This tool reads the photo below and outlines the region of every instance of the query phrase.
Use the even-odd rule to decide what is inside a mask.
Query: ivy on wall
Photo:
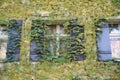
[[[86,47],[83,46],[83,42],[85,41],[84,36],[84,27],[77,24],[77,19],[74,19],[70,21],[70,26],[69,24],[70,30],[70,41],[71,39],[70,44],[71,47],[70,48],[70,53],[73,58],[73,59],[80,60],[84,60],[85,58],[84,51],[82,50]]]
[[[48,21],[40,20],[34,20],[32,21],[33,25],[32,23],[31,34],[31,45],[30,49],[31,59],[33,55],[35,56],[36,54],[36,57],[33,57],[33,61],[38,61],[40,58],[43,59],[50,61],[57,61],[61,60],[66,61],[67,59],[70,60],[83,60],[85,59],[85,55],[83,55],[84,51],[83,52],[84,45],[83,47],[82,43],[84,40],[84,33],[83,26],[79,26],[76,19],[72,19],[74,20],[70,20],[70,24],[69,25],[68,24],[66,29],[70,29],[66,31],[68,31],[68,35],[70,35],[70,38],[69,36],[61,37],[63,36],[58,37],[60,38],[59,42],[57,42],[56,37],[60,35],[59,34],[57,35],[52,33],[49,33],[50,27],[52,28],[53,27],[57,25],[50,25],[51,20],[50,22],[49,20],[49,24],[48,26]],[[51,51],[51,47],[52,49],[51,44],[53,47],[52,53]],[[62,27],[65,28],[65,26]],[[58,52],[59,54],[59,55],[57,54]],[[52,40],[52,45],[51,43]],[[59,51],[58,49],[59,46]],[[52,36],[50,35],[52,34]],[[67,50],[64,50],[65,49]]]
[[[22,1],[14,0],[9,1],[5,0],[0,2],[1,6],[0,13],[1,14],[0,17],[2,20],[7,20],[9,18],[20,18],[25,20],[26,18],[33,17],[38,17],[43,11],[47,11],[50,12],[50,18],[53,19],[71,18],[77,17],[78,18],[78,22],[80,25],[84,25],[85,32],[86,40],[86,49],[85,49],[87,54],[89,54],[89,52],[95,53],[96,52],[95,49],[96,48],[95,45],[95,33],[94,22],[95,22],[99,19],[109,17],[117,14],[116,9],[116,8],[110,0],[109,1],[99,0],[95,1],[93,0],[89,1],[85,0],[87,1],[78,0],[74,1],[70,0],[53,0],[55,1],[48,0],[44,1],[38,0],[33,0]],[[90,42],[92,43],[89,43]],[[87,46],[88,45],[90,46]]]
[[[11,20],[9,21],[8,32],[8,38],[7,47],[7,51],[6,55],[7,53],[6,61],[18,61],[19,60],[20,48],[21,34],[22,25],[22,21],[20,20]]]
[[[31,19],[35,17],[40,17],[40,13],[44,12],[42,11],[46,11],[50,12],[50,19],[67,19],[78,18],[78,24],[83,25],[84,25],[84,30],[85,34],[84,34],[86,42],[84,43],[85,48],[84,50],[86,54],[86,58],[87,60],[83,63],[73,62],[75,63],[66,64],[66,63],[62,65],[54,64],[46,62],[45,64],[37,64],[35,68],[34,67],[33,65],[28,65],[26,59],[21,61],[22,64],[16,64],[12,65],[12,67],[7,67],[7,69],[5,73],[0,73],[0,75],[4,76],[4,77],[8,76],[8,80],[9,79],[13,80],[13,78],[16,79],[16,78],[20,80],[33,79],[33,80],[35,79],[33,78],[42,80],[49,79],[64,79],[62,80],[68,79],[72,80],[72,79],[97,79],[102,80],[103,78],[106,79],[111,79],[116,80],[114,79],[119,79],[119,64],[114,63],[114,65],[112,62],[108,63],[96,62],[93,61],[96,60],[96,36],[95,27],[94,23],[101,19],[109,17],[116,15],[117,15],[120,13],[116,10],[119,9],[119,6],[117,3],[118,6],[115,6],[112,1],[117,1],[118,4],[119,0],[0,0],[0,23],[4,21],[8,20],[12,18],[22,19],[25,22],[29,18]],[[30,26],[26,26],[24,25],[25,23],[23,23],[23,29],[24,35],[22,35],[22,37],[24,40],[22,41],[21,52],[23,54],[28,54],[29,52],[29,41],[32,40],[28,38],[30,37],[28,34],[30,30],[29,29]],[[81,75],[85,75],[85,78],[81,78],[84,77],[84,76]],[[19,70],[21,72],[18,74]],[[23,56],[22,54],[21,57]],[[60,74],[55,74],[58,73]]]
[[[39,56],[35,57],[38,58],[35,60],[38,60],[41,56],[42,58],[42,56],[44,53],[44,30],[45,32],[44,27],[44,23],[42,21],[38,20],[33,20],[32,22],[31,35],[31,50],[32,48],[34,49],[30,51],[32,52],[29,53],[33,54],[37,54]],[[36,47],[35,49],[34,47],[35,45]],[[34,45],[34,43],[35,43],[35,44]]]

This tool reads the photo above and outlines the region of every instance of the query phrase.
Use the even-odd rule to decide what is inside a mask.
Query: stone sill
[[[120,24],[120,16],[116,16],[118,17],[112,17],[106,18],[107,21],[112,24]]]

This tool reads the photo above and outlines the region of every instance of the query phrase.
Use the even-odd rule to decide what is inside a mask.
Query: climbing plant
[[[14,56],[15,54],[19,54],[20,52],[20,48],[21,34],[21,30],[22,24],[20,20],[11,20],[9,21],[8,30],[8,40],[7,47],[7,51],[6,55],[7,53],[7,57],[6,61],[11,61],[18,60],[18,57],[16,60]]]
[[[37,35],[42,32],[42,31],[37,28],[41,26],[35,26],[34,28],[31,28],[31,26],[26,26],[27,20],[31,20],[32,23],[33,18],[37,17],[41,17],[41,14],[45,13],[46,11],[49,12],[49,19],[66,19],[70,20],[74,18],[78,18],[78,25],[83,25],[84,27],[84,35],[85,41],[83,45],[86,47],[82,50],[84,50],[84,53],[82,53],[83,51],[76,51],[75,54],[80,53],[84,54],[85,52],[86,58],[86,60],[82,62],[63,63],[63,65],[56,64],[47,62],[48,61],[43,62],[46,64],[39,63],[34,66],[27,62],[26,58],[19,64],[14,63],[11,67],[7,67],[8,71],[6,69],[5,73],[0,73],[0,77],[1,75],[7,78],[6,75],[8,76],[8,79],[15,80],[24,80],[28,79],[39,80],[53,79],[55,80],[59,79],[64,80],[70,79],[68,80],[77,79],[84,79],[88,80],[88,79],[92,80],[97,79],[95,80],[111,79],[115,80],[119,79],[119,64],[118,64],[111,62],[106,63],[104,62],[95,62],[96,58],[96,34],[95,29],[96,31],[95,23],[100,19],[104,19],[112,16],[116,16],[119,15],[119,0],[0,0],[0,23],[5,22],[9,22],[9,19],[13,18],[18,19],[22,19],[23,21],[23,25],[22,32],[25,34],[22,34],[21,51],[21,59],[23,59],[24,55],[25,54],[29,54],[29,47],[31,40],[35,40],[37,42],[37,41],[37,39],[40,39],[41,35]],[[79,34],[75,40],[71,42],[78,44],[82,39],[78,37],[80,36],[81,38],[82,34]],[[35,51],[39,54],[42,54],[42,57],[45,57],[39,49],[40,49],[40,47]],[[68,28],[69,23],[65,23],[65,28]],[[31,34],[36,33],[38,33],[31,36],[30,35],[30,27],[31,29]],[[41,40],[37,43],[39,43],[44,40]],[[42,24],[38,22],[40,24],[38,25],[43,25],[43,22]],[[79,26],[80,29],[83,26]],[[71,29],[65,29],[68,31]],[[39,44],[36,46],[41,46]],[[47,43],[43,43],[46,44],[47,46]],[[46,40],[48,39],[43,39]]]
[[[63,62],[67,61],[67,59],[70,60],[79,60],[83,57],[79,54],[83,54],[85,52],[82,49],[85,47],[82,44],[83,40],[84,42],[84,37],[83,33],[84,31],[82,25],[81,27],[78,25],[76,20],[70,20],[69,25],[65,25],[68,27],[66,29],[64,24],[64,27],[63,25],[64,30],[67,29],[69,29],[65,31],[69,31],[64,33],[68,33],[66,34],[71,36],[60,36],[60,34],[55,33],[51,32],[50,28],[52,28],[52,26],[55,30],[57,29],[53,27],[55,27],[57,26],[49,23],[51,22],[50,20],[48,25],[48,21],[42,20],[34,20],[32,21],[33,25],[32,23],[31,34],[31,54],[32,54],[36,55],[35,54],[39,56],[39,58],[51,61],[63,60]],[[60,39],[59,41],[56,40],[58,36],[59,40]],[[81,32],[82,34],[79,33]]]

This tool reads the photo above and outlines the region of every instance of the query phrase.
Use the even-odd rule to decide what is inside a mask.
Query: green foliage
[[[7,78],[4,80],[32,80],[30,79],[37,80],[48,80],[46,79],[53,80],[81,80],[101,80],[106,79],[115,80],[119,80],[120,73],[119,70],[119,64],[112,62],[95,62],[96,56],[96,43],[95,36],[96,38],[95,32],[96,28],[94,24],[100,19],[106,18],[116,14],[117,13],[116,9],[119,9],[119,0],[53,0],[4,0],[0,0],[0,23],[4,22],[2,21],[7,21],[12,18],[18,19],[22,19],[24,22],[23,24],[21,48],[21,55],[20,64],[15,64],[13,63],[9,66],[7,62],[6,65],[5,70],[4,72],[0,71],[0,76]],[[84,53],[86,53],[87,57],[85,61],[81,62],[73,62],[69,63],[69,59],[67,63],[60,63],[66,61],[66,58],[61,57],[59,58],[55,56],[57,55],[51,54],[49,52],[50,51],[46,50],[49,53],[46,52],[46,57],[43,53],[45,59],[49,60],[53,60],[53,62],[45,61],[47,60],[43,60],[40,62],[35,63],[37,64],[32,64],[32,62],[29,62],[29,55],[28,57],[29,52],[30,40],[33,39],[37,40],[42,35],[35,34],[33,33],[41,33],[42,31],[41,29],[37,29],[35,25],[35,29],[32,32],[34,35],[30,38],[29,31],[30,33],[30,26],[26,25],[28,19],[29,17],[31,21],[34,17],[39,17],[43,18],[40,16],[41,11],[46,11],[50,12],[50,19],[72,19],[77,17],[78,19],[78,24],[80,25],[84,25],[85,34],[85,43],[81,45],[85,45]],[[79,34],[81,35],[78,35],[75,42],[73,40],[73,44],[77,44],[83,41],[79,38],[84,34]],[[66,23],[64,24],[65,28],[65,31],[69,33],[69,27],[66,27],[70,24]],[[40,42],[43,40],[39,40],[38,42],[38,47]],[[66,55],[61,55],[67,57],[67,58],[70,56]],[[39,49],[35,51],[39,51],[36,53],[40,53]],[[48,43],[45,43],[47,49],[47,47]],[[98,32],[99,31],[101,29],[97,28]],[[79,50],[78,51],[74,53],[77,54]],[[77,49],[76,47],[75,45],[75,49]],[[38,24],[41,25],[41,23]],[[81,52],[83,52],[83,51],[79,51]],[[46,23],[49,24],[51,23]]]
[[[120,3],[120,0],[112,0],[113,4],[118,7],[119,7]]]
[[[21,39],[19,35],[20,35],[21,31],[21,27],[20,29],[21,23],[20,25],[16,24],[16,21],[14,20],[10,20],[9,22],[8,29],[9,37],[8,35],[9,39],[8,44],[10,45],[7,45],[7,52],[6,52],[8,60],[13,61],[13,54],[17,52],[15,51],[20,48],[20,43]],[[17,33],[17,37],[16,35]]]

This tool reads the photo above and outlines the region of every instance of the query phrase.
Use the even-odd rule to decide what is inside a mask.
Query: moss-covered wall
[[[1,76],[8,79],[9,80],[19,80],[30,80],[36,78],[36,80],[80,80],[80,78],[83,80],[103,80],[103,78],[114,80],[119,80],[119,76],[120,74],[119,69],[119,64],[112,62],[96,62],[96,55],[97,57],[96,50],[96,43],[95,28],[96,30],[94,23],[100,19],[101,19],[117,15],[117,7],[113,5],[113,3],[109,0],[0,0],[0,20],[1,24],[4,21],[8,22],[8,20],[13,18],[16,19],[22,19],[23,21],[22,35],[22,39],[21,46],[22,44],[20,58],[20,64],[12,64],[10,67],[9,63],[5,64],[6,71],[0,73],[0,77]],[[67,19],[78,18],[78,24],[83,25],[84,25],[85,31],[86,42],[85,45],[85,52],[87,55],[86,61],[80,62],[65,63],[63,64],[45,62],[43,63],[33,64],[29,63],[29,57],[25,56],[29,56],[29,52],[30,40],[29,32],[31,27],[31,20],[36,17],[40,16],[41,11],[46,11],[50,12],[50,18],[53,19]],[[82,77],[83,75],[84,79]]]

